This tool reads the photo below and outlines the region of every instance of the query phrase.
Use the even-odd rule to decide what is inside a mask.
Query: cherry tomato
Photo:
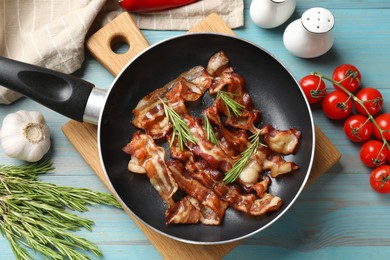
[[[299,81],[299,84],[303,91],[309,103],[310,104],[314,104],[322,100],[326,93],[326,85],[324,81],[318,76],[314,75],[308,75],[304,77]]]
[[[333,80],[340,83],[344,88],[351,92],[354,92],[360,85],[361,79],[361,75],[358,69],[354,66],[350,64],[343,64],[339,66],[334,70],[332,77]],[[333,84],[336,89],[340,89],[340,87],[335,84]]]
[[[375,120],[376,122],[383,132],[384,138],[388,141],[390,141],[390,113],[385,113],[376,117]],[[380,132],[378,128],[374,127],[373,130],[374,136],[379,139],[382,140],[381,132]]]
[[[379,193],[390,193],[390,165],[385,165],[378,167],[373,170],[370,175],[370,184],[373,189],[374,190]]]
[[[333,119],[342,119],[346,117],[351,113],[352,107],[352,101],[350,97],[344,92],[340,90],[336,90],[327,94],[324,98],[322,103],[322,107],[325,114],[328,118]]]
[[[367,117],[360,115],[352,115],[345,121],[344,126],[344,131],[348,139],[349,139],[354,142],[363,142],[367,140],[371,137],[373,130],[373,128],[372,124]]]
[[[374,115],[378,113],[381,109],[383,105],[383,99],[382,95],[377,89],[373,88],[362,88],[356,95],[356,97],[362,101],[365,107],[371,115]],[[366,116],[368,115],[366,111],[360,104],[355,101],[354,104],[357,111],[361,114]]]
[[[360,158],[363,163],[368,167],[376,167],[382,165],[386,162],[388,151],[387,147],[381,142],[377,140],[369,140],[363,144],[360,150]]]

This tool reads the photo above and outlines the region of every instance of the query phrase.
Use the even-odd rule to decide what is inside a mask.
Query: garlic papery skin
[[[2,127],[0,131],[1,146],[2,146],[4,152],[10,157],[20,160],[31,162],[39,161],[49,150],[51,145],[50,136],[50,130],[42,114],[38,112],[22,110],[8,115],[3,119]]]

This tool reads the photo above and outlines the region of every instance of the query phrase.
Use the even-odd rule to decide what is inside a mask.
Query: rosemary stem
[[[89,251],[98,256],[102,254],[95,244],[69,231],[76,231],[81,228],[92,229],[93,221],[79,216],[67,210],[87,211],[86,205],[97,204],[111,205],[120,208],[119,204],[112,195],[81,188],[66,187],[38,181],[37,175],[55,170],[52,163],[48,160],[40,163],[33,163],[28,165],[14,166],[8,166],[0,165],[0,232],[9,242],[16,259],[34,259],[25,248],[29,248],[36,252],[41,254],[47,259],[90,259],[82,251]]]

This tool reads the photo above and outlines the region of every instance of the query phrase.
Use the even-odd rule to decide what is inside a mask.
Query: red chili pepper
[[[119,0],[118,2],[120,6],[124,9],[128,11],[135,12],[144,12],[159,11],[177,7],[189,4],[198,1],[196,0]]]

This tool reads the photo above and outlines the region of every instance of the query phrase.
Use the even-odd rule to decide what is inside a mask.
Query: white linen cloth
[[[71,73],[79,68],[84,60],[84,41],[88,35],[110,21],[123,11],[119,6],[116,0],[0,0],[0,56],[22,61],[66,73]],[[201,0],[192,4],[178,8],[165,11],[142,14],[138,13],[131,13],[132,18],[141,29],[168,30],[186,30],[208,15],[213,12],[218,13],[225,22],[232,28],[243,26],[243,0]],[[0,104],[9,104],[23,96],[0,86]]]

